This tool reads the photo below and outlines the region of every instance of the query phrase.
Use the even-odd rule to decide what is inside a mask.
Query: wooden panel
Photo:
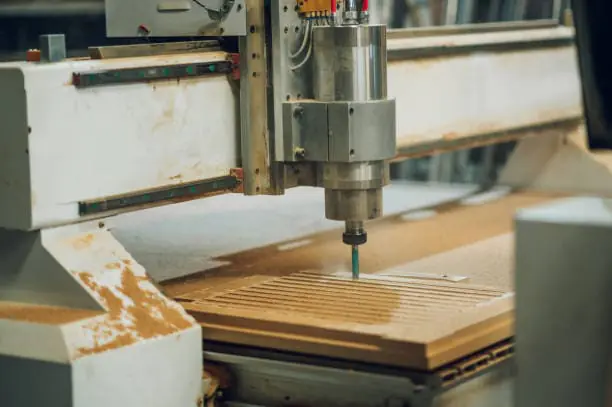
[[[500,290],[462,284],[386,277],[366,278],[357,281],[314,272],[299,272],[287,276],[245,279],[224,289],[197,291],[183,297],[185,307],[202,323],[208,338],[215,338],[222,331],[239,332],[244,329],[250,334],[262,336],[278,335],[276,348],[301,351],[329,356],[346,356],[344,352],[328,354],[330,341],[341,341],[346,348],[361,349],[361,360],[407,367],[430,369],[451,361],[457,357],[456,350],[462,355],[479,350],[482,345],[481,335],[486,335],[486,343],[494,343],[507,338],[511,324],[512,295]],[[220,339],[243,345],[252,344],[252,338],[240,335],[220,335]],[[472,333],[467,334],[461,330],[484,321],[488,322]],[[290,344],[292,337],[300,343],[299,347]],[[264,328],[267,335],[261,335]]]
[[[341,243],[339,230],[305,237],[299,241],[285,242],[218,258],[227,264],[199,275],[164,284],[165,292],[179,301],[202,325],[205,339],[261,347],[419,369],[434,369],[513,336],[513,297],[510,283],[512,264],[512,223],[515,210],[553,200],[555,196],[520,191],[491,201],[453,202],[430,208],[429,217],[400,215],[386,218],[368,224],[369,241],[362,249],[362,279],[356,282],[344,277],[350,269],[349,250]],[[469,278],[467,282],[405,278],[388,275],[390,269],[452,276],[458,273]]]

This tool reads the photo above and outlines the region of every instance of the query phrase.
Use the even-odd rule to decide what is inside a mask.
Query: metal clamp
[[[362,102],[329,102],[305,101],[285,102],[283,106],[284,154],[282,161],[288,162],[297,161],[340,162],[357,162],[386,160],[396,156],[396,131],[395,100],[379,100]]]

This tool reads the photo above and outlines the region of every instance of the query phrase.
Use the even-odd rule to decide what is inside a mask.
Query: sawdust
[[[73,322],[94,317],[102,314],[102,312],[91,310],[76,309],[50,306],[17,303],[5,302],[0,302],[0,319],[37,323],[51,325],[59,325]]]
[[[149,338],[158,335],[166,335],[187,328],[191,326],[191,322],[185,319],[183,315],[178,309],[169,307],[166,301],[148,291],[142,290],[139,284],[141,280],[134,275],[127,266],[122,273],[122,285],[119,291],[132,300],[135,304],[127,308],[127,312],[132,316],[135,330],[144,338]]]
[[[88,234],[84,236],[73,241],[73,247],[78,250],[82,250],[86,249],[92,244],[94,239],[94,235],[92,234]]]
[[[79,348],[78,351],[80,356],[84,356],[101,353],[106,351],[115,349],[127,346],[132,344],[136,342],[136,340],[131,334],[128,333],[124,334],[120,334],[110,341],[102,344],[98,341],[95,342],[95,346],[91,348]]]
[[[171,307],[170,303],[157,294],[142,287],[141,282],[149,283],[148,278],[136,276],[129,267],[124,267],[121,271],[117,270],[114,272],[121,272],[121,284],[115,291],[108,287],[96,283],[92,274],[87,272],[76,273],[78,278],[88,287],[97,294],[107,309],[107,318],[89,327],[94,334],[94,346],[76,349],[78,356],[82,356],[100,353],[105,351],[130,345],[137,341],[170,334],[192,327],[192,323],[179,309]],[[129,301],[123,299],[122,295],[126,297]]]
[[[121,263],[117,262],[112,262],[114,263],[109,263],[104,267],[110,270],[120,269],[121,267]]]
[[[102,287],[95,282],[93,276],[89,273],[84,272],[77,275],[85,285],[93,291],[97,292],[105,306],[111,320],[116,320],[120,318],[123,306],[122,300],[115,295],[108,287]]]

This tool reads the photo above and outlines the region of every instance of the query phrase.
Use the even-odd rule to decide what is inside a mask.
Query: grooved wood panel
[[[457,352],[465,356],[488,345],[507,338],[511,333],[512,294],[499,290],[469,285],[388,277],[367,276],[358,281],[315,272],[299,272],[281,277],[259,277],[249,278],[212,290],[203,289],[181,297],[184,306],[202,324],[206,338],[239,344],[261,346],[338,357],[356,357],[363,361],[421,369],[432,369],[456,359]]]
[[[511,293],[512,247],[512,223],[517,209],[540,204],[563,196],[525,191],[478,203],[457,201],[428,208],[428,216],[396,215],[368,223],[369,242],[360,248],[362,279],[356,282],[335,275],[350,271],[350,251],[341,241],[341,230],[310,235],[302,239],[256,248],[217,258],[223,264],[219,268],[178,280],[164,283],[164,291],[181,303],[203,326],[204,340],[211,340],[361,361],[422,369],[432,369],[490,346],[513,335],[513,297]],[[396,269],[444,275],[461,275],[469,278],[466,282],[413,279],[375,275]]]

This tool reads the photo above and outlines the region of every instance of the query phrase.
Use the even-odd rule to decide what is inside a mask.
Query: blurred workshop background
[[[88,46],[129,43],[135,40],[107,39],[105,35],[104,0],[0,0],[0,61],[24,59],[26,49],[37,48],[39,34],[65,33],[69,56],[86,56]],[[569,0],[373,0],[371,4],[372,21],[385,23],[391,28],[421,27],[460,24],[472,24],[503,21],[551,19],[563,19],[569,6]],[[392,178],[420,181],[480,184],[484,188],[494,184],[499,170],[503,165],[514,147],[514,142],[492,146],[462,150],[424,158],[415,158],[392,166]]]

